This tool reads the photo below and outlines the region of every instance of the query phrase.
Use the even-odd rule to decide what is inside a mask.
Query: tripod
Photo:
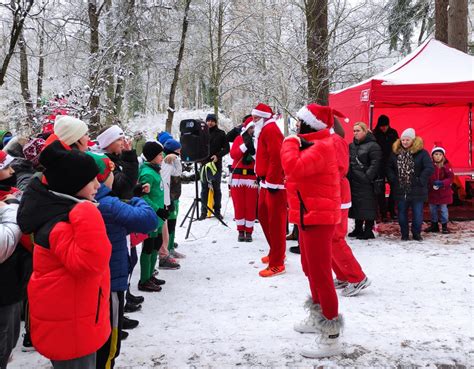
[[[193,222],[199,219],[200,215],[200,208],[201,200],[199,196],[198,180],[198,173],[199,173],[197,164],[195,161],[194,165],[195,173],[195,180],[194,178],[195,186],[195,197],[182,222],[180,225],[181,228],[189,217],[189,221],[185,238],[188,239],[191,228]],[[222,224],[227,227],[229,226],[220,218],[216,216],[215,212],[206,205],[207,210],[211,212],[216,218]],[[196,214],[196,217],[193,215]]]

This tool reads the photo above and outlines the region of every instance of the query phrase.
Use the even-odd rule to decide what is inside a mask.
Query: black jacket
[[[227,134],[226,137],[228,142],[230,143],[234,141],[236,137],[237,137],[241,134],[242,126],[243,125],[238,125],[230,130]]]
[[[16,187],[22,191],[25,191],[32,178],[36,173],[32,163],[26,159],[22,158],[15,158],[11,165],[14,170],[16,174],[17,183]]]
[[[354,219],[365,220],[375,220],[377,211],[377,204],[373,186],[373,181],[380,176],[380,169],[382,158],[382,152],[372,133],[368,132],[366,138],[360,142],[354,139],[349,147],[350,157],[350,164],[348,178],[350,182],[352,201],[352,206],[349,212],[349,216]]]
[[[393,193],[396,201],[403,200],[422,201],[426,201],[428,197],[428,183],[430,178],[434,171],[433,163],[429,154],[426,150],[423,149],[423,142],[420,137],[416,137],[414,142],[410,150],[412,152],[415,166],[414,177],[411,182],[411,187],[407,193],[399,186],[399,181],[397,157],[401,150],[401,144],[400,140],[397,140],[393,148],[393,152],[390,158],[387,170],[387,177],[391,185],[391,190]]]
[[[222,169],[222,158],[229,153],[230,150],[226,135],[224,131],[215,126],[209,129],[210,139],[210,154],[208,160],[205,161],[210,163],[211,159],[210,158],[215,154],[218,158],[218,162],[215,164],[220,172]]]
[[[390,127],[388,129],[384,134],[378,125],[373,132],[374,136],[382,151],[383,158],[384,164],[388,164],[388,162],[392,153],[392,147],[399,137],[398,132],[394,129]]]
[[[123,151],[121,155],[106,153],[106,154],[115,164],[114,176],[113,191],[120,199],[131,199],[134,195],[134,190],[138,180],[138,162],[137,155],[135,150],[128,151]]]

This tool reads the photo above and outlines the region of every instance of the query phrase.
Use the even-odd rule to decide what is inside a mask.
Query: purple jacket
[[[435,170],[433,174],[430,178],[428,186],[429,186],[428,200],[429,204],[434,204],[438,205],[445,204],[451,204],[453,201],[453,192],[451,186],[453,181],[454,175],[453,171],[449,163],[447,161],[444,166],[440,168],[434,163]],[[436,190],[433,188],[435,181],[442,181],[443,186]]]

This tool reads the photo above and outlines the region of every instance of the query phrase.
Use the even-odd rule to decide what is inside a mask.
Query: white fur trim
[[[242,143],[239,147],[240,149],[244,154],[247,150],[247,148],[244,142],[243,145]]]
[[[242,127],[241,134],[241,135],[245,133],[249,128],[254,127],[255,127],[255,123],[254,122],[250,122],[246,127]]]
[[[341,204],[341,209],[347,209],[351,208],[352,204],[350,201],[349,203],[345,203]]]
[[[282,184],[276,184],[270,183],[266,181],[262,181],[260,184],[260,185],[262,188],[279,189],[285,189],[285,186]]]
[[[1,163],[0,164],[0,170],[6,169],[12,162],[15,158],[7,154],[3,162]]]
[[[245,225],[245,219],[235,219],[235,221],[236,225],[240,226]]]
[[[256,116],[264,118],[271,118],[273,114],[266,112],[255,109],[253,109],[251,113],[254,116]]]
[[[115,125],[113,125],[97,137],[98,144],[101,149],[105,149],[111,144],[115,141],[125,136],[123,131],[119,126]]]
[[[258,186],[255,179],[243,178],[232,178],[230,184],[231,187],[240,187],[245,186],[243,187],[257,188]]]
[[[255,221],[253,221],[245,220],[245,227],[249,228],[253,228],[254,226]]]
[[[299,119],[303,121],[312,128],[318,131],[324,129],[328,127],[327,124],[320,120],[315,117],[309,110],[306,106],[304,106],[298,111],[297,116]]]
[[[443,154],[443,155],[447,154],[445,153],[445,149],[442,147],[433,147],[433,149],[431,151],[431,155],[433,155],[433,153],[437,151],[441,151]]]

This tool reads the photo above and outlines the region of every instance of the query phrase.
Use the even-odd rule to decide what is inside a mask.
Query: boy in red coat
[[[447,205],[452,204],[453,200],[453,192],[451,186],[453,181],[454,175],[452,168],[445,156],[445,149],[440,146],[435,146],[431,152],[433,162],[435,170],[433,174],[429,179],[428,200],[430,208],[431,218],[431,226],[424,231],[429,232],[439,232],[438,213],[439,210],[441,216],[440,218],[442,226],[442,233],[446,234],[450,233],[447,226],[449,219],[449,215]]]
[[[34,178],[22,197],[17,219],[22,232],[34,235],[33,272],[28,287],[28,297],[30,306],[31,334],[32,343],[38,352],[51,360],[54,368],[75,367],[91,369],[96,367],[96,352],[105,342],[110,334],[109,308],[110,282],[109,261],[111,254],[111,245],[107,236],[105,225],[94,198],[100,185],[95,176],[100,172],[93,158],[77,150],[66,150],[59,141],[55,141],[42,152],[39,162],[46,168],[44,172],[48,185],[43,184],[38,178]]]
[[[234,206],[234,217],[237,224],[238,236],[238,242],[252,242],[252,235],[256,213],[258,189],[254,168],[255,162],[254,158],[255,154],[255,150],[253,142],[254,124],[251,116],[244,121],[241,134],[234,139],[230,153],[231,158],[233,159],[232,169],[232,176],[230,186],[232,199]]]
[[[284,264],[286,244],[286,226],[287,204],[283,170],[281,164],[280,151],[283,140],[283,135],[273,118],[273,110],[267,105],[260,103],[252,111],[252,117],[255,125],[256,155],[255,171],[257,176],[260,180],[260,189],[258,203],[258,217],[268,243],[270,247],[269,255],[262,258],[262,263],[269,263],[268,267],[258,273],[262,277],[270,277],[285,273],[285,268]]]
[[[283,143],[281,151],[282,164],[285,174],[289,208],[289,221],[298,225],[302,267],[309,281],[312,299],[308,304],[312,312],[314,331],[318,336],[315,347],[303,348],[302,356],[314,358],[330,356],[340,353],[339,338],[343,323],[342,317],[338,312],[338,301],[332,277],[332,245],[336,227],[341,221],[341,186],[336,149],[330,130],[334,121],[332,108],[311,104],[299,110],[297,115],[300,121],[299,135],[288,136]]]

